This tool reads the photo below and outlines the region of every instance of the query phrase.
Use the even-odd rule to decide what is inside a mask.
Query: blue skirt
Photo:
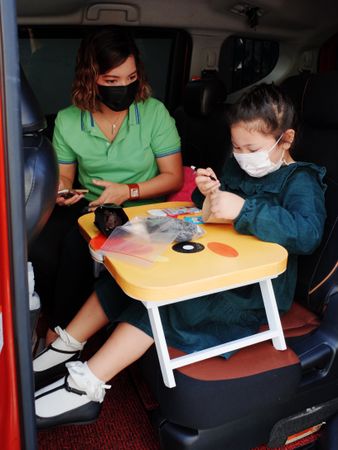
[[[257,332],[261,323],[266,321],[265,311],[261,308],[251,309],[253,289],[257,289],[257,285],[237,289],[204,296],[164,306],[159,309],[167,344],[184,352],[189,353],[253,334]],[[131,298],[122,290],[109,273],[105,271],[96,284],[96,292],[105,313],[112,323],[121,322],[126,322],[138,328],[151,337],[153,337],[147,310],[140,301]],[[223,357],[230,357],[228,353]]]

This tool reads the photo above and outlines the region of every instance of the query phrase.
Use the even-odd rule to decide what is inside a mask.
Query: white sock
[[[52,347],[59,349],[59,350],[70,351],[74,350],[74,354],[77,351],[82,350],[84,346],[86,343],[86,341],[82,342],[77,341],[77,340],[70,335],[67,331],[58,326],[53,330],[60,336],[52,343]]]
[[[59,337],[52,343],[52,347],[62,351],[71,352],[73,353],[62,353],[49,349],[44,351],[36,357],[33,361],[33,370],[36,372],[44,371],[61,363],[68,361],[77,351],[82,350],[87,341],[81,343],[74,338],[67,332],[59,327],[56,327],[55,330]]]
[[[83,363],[80,361],[74,361],[65,364],[69,372],[70,376],[68,379],[71,387],[85,391],[87,395],[92,401],[96,401],[102,403],[105,395],[105,389],[110,389],[111,385],[106,385],[103,381],[96,377],[96,376],[90,369],[87,364],[87,362]]]

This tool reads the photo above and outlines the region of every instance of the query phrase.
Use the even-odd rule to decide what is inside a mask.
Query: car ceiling
[[[338,2],[334,0],[257,0],[250,1],[234,0],[134,0],[130,3],[123,1],[102,0],[98,2],[91,0],[17,0],[17,11],[20,23],[29,24],[49,24],[56,23],[91,24],[105,23],[144,26],[182,27],[189,30],[203,30],[212,33],[231,32],[271,36],[284,40],[301,39],[308,43],[323,39],[338,30]],[[236,14],[232,11],[234,7],[242,11],[252,8],[259,8],[258,26],[250,28],[246,15]]]

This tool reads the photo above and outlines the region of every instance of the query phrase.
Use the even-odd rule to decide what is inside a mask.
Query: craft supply
[[[167,215],[163,210],[159,209],[152,209],[147,211],[149,215],[157,217],[166,217]]]
[[[178,216],[185,215],[191,215],[200,214],[201,212],[200,208],[194,207],[172,207],[174,208],[155,209],[151,209],[147,211],[149,215],[157,217],[163,217],[167,216],[175,218]]]
[[[214,181],[218,181],[214,176],[210,175],[202,175],[208,177],[212,180]],[[194,165],[190,166],[193,171],[196,172],[197,172],[197,170],[196,166],[192,166]]]

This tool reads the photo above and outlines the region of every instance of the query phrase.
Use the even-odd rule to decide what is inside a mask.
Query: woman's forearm
[[[66,176],[60,174],[59,179],[59,188],[62,189],[71,189],[73,184],[73,180]]]
[[[76,164],[59,164],[59,185],[61,189],[72,189],[76,171]]]
[[[150,180],[144,182],[138,183],[140,192],[140,198],[145,199],[165,195],[178,190],[182,187],[183,183],[183,176],[178,176],[177,174],[165,173],[160,173],[159,175]]]

